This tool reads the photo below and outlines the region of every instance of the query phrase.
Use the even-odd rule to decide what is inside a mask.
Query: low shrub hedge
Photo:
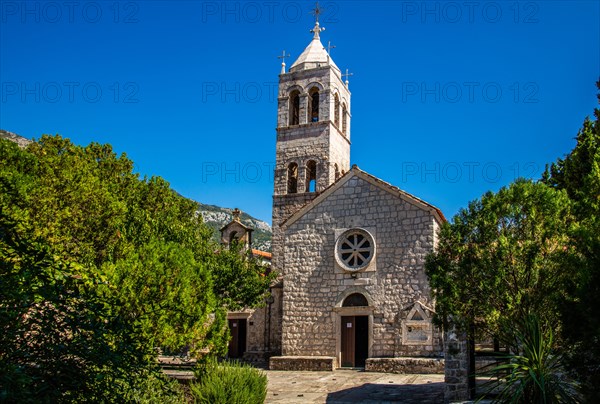
[[[260,404],[264,403],[267,392],[267,377],[264,372],[245,364],[241,364],[233,362],[223,362],[219,364],[204,364],[196,372],[197,381],[191,383],[190,387],[191,393],[196,403],[218,404]]]

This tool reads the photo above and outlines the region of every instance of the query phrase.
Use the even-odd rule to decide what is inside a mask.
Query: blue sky
[[[110,144],[133,159],[140,174],[163,176],[179,193],[201,202],[239,208],[263,220],[271,222],[272,174],[275,159],[276,91],[282,49],[291,54],[289,67],[311,40],[313,2],[303,1],[27,1],[0,1],[0,127],[30,138],[57,132],[84,146],[92,141]],[[596,1],[437,1],[322,1],[322,41],[336,46],[330,54],[342,71],[349,68],[352,97],[352,142],[351,163],[441,208],[448,218],[487,190],[496,190],[519,176],[538,178],[545,165],[568,152],[585,116],[590,115],[597,104],[595,84],[600,72],[600,3]]]

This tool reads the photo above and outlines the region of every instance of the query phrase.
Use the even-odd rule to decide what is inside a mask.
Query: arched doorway
[[[341,367],[364,367],[369,353],[369,316],[365,315],[343,315],[341,319]],[[368,306],[368,302],[365,296],[360,293],[352,293],[344,299],[342,307],[364,307]]]

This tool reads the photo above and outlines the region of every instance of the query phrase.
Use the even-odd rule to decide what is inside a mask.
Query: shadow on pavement
[[[347,403],[430,403],[443,403],[444,383],[439,382],[417,385],[404,385],[394,384],[386,385],[369,383],[327,394],[326,403],[336,404]]]

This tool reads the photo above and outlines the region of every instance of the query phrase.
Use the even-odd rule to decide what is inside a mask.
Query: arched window
[[[300,107],[300,95],[299,91],[295,90],[290,94],[289,109],[289,125],[299,125]]]
[[[315,192],[316,190],[316,162],[312,160],[311,160],[307,162],[306,169],[306,192]]]
[[[335,126],[339,128],[339,119],[340,103],[339,99],[338,94],[335,94],[334,101],[334,122]]]
[[[298,165],[295,163],[290,163],[288,167],[287,190],[288,194],[295,193],[297,193],[298,173]]]
[[[343,104],[342,111],[342,133],[345,135],[347,135],[347,108],[345,104]]]
[[[310,90],[309,95],[310,104],[309,113],[309,122],[318,122],[319,120],[319,93],[318,88],[314,87]]]
[[[365,296],[359,293],[353,293],[346,297],[343,302],[342,307],[355,307],[368,306],[368,302]]]
[[[340,177],[340,173],[339,168],[337,164],[334,164],[335,176],[335,180],[337,181]]]

